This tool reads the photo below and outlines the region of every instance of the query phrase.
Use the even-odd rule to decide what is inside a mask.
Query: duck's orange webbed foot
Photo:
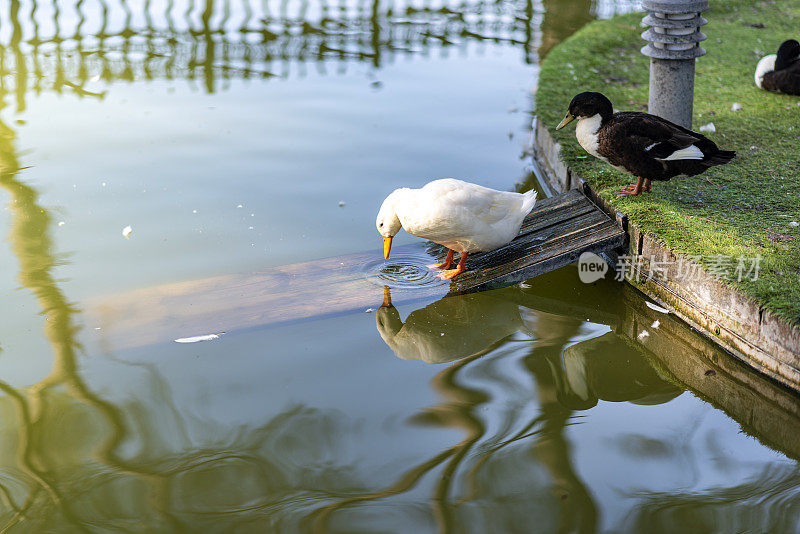
[[[616,197],[618,198],[626,196],[636,196],[641,194],[643,190],[643,180],[640,176],[636,184],[630,184],[616,193]]]
[[[444,262],[437,264],[426,265],[428,267],[434,269],[447,269],[452,265],[453,259],[454,251],[450,248]]]
[[[466,271],[465,264],[468,253],[466,252],[462,252],[461,257],[456,269],[445,270],[438,275],[442,280],[451,279],[460,274]]]
[[[458,267],[454,269],[445,270],[438,274],[439,278],[443,280],[451,279],[467,270],[460,267]]]

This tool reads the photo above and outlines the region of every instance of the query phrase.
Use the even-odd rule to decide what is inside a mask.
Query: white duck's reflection
[[[418,359],[431,364],[446,363],[483,352],[515,332],[525,329],[517,304],[512,301],[495,298],[488,292],[477,293],[454,297],[446,297],[411,313],[403,321],[398,310],[392,305],[389,289],[385,288],[384,304],[376,311],[377,329],[384,341],[398,357],[406,360]]]

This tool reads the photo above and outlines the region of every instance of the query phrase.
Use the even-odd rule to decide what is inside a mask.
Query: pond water
[[[376,274],[381,243],[373,225],[377,207],[389,191],[449,175],[501,189],[536,187],[529,140],[538,58],[589,20],[636,8],[628,2],[586,1],[341,2],[14,0],[0,9],[0,300],[0,527],[3,531],[372,532],[796,532],[800,526],[800,410],[796,396],[743,368],[673,317],[651,309],[637,292],[611,280],[582,285],[572,266],[503,290],[441,299],[445,286],[414,294],[426,273],[394,263],[394,307]],[[429,259],[417,239],[398,235],[398,257],[419,266]]]

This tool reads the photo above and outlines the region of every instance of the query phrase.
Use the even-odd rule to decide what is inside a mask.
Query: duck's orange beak
[[[384,254],[385,260],[389,258],[392,241],[392,236],[388,236],[390,237],[383,237],[384,250]]]
[[[385,285],[384,288],[384,295],[383,302],[381,306],[382,308],[386,307],[390,307],[392,306],[391,295],[391,291],[389,287]]]

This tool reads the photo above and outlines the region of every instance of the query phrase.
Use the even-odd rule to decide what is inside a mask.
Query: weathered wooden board
[[[582,253],[588,251],[596,252],[609,251],[624,246],[627,238],[623,229],[598,208],[578,190],[572,190],[539,202],[523,223],[519,236],[509,244],[494,251],[469,255],[466,265],[471,270],[452,281],[449,293],[455,294],[506,286],[553,270],[575,262]],[[430,250],[442,258],[445,252],[443,247],[432,245]]]
[[[258,272],[221,276],[148,288],[99,299],[85,314],[87,326],[100,329],[104,345],[115,348],[149,345],[194,335],[243,329],[376,308],[383,302],[383,285],[366,276],[363,265],[382,260],[380,247],[373,251],[277,267]],[[513,242],[498,250],[470,256],[466,264],[470,270],[452,281],[410,288],[392,288],[392,297],[395,302],[426,299],[510,285],[574,262],[583,251],[607,251],[623,245],[626,238],[624,231],[576,189],[558,196],[540,201],[524,222],[519,235]],[[426,248],[432,256],[445,254],[437,244],[420,244],[397,248],[396,253],[424,254]]]

